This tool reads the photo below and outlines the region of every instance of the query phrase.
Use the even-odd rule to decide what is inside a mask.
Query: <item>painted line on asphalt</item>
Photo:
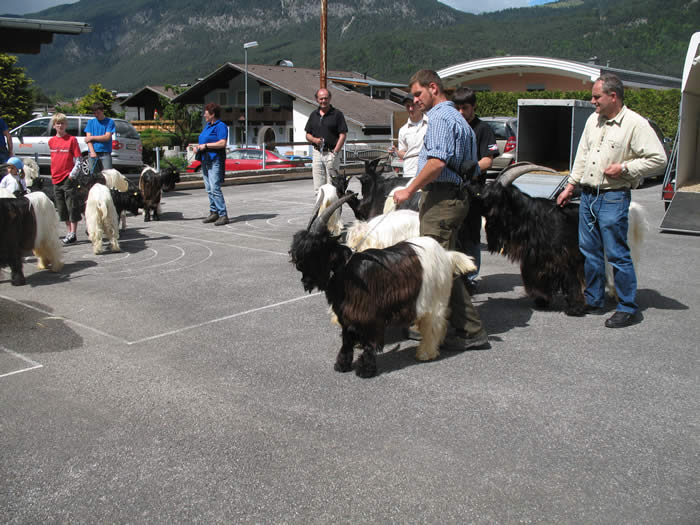
[[[77,326],[113,340],[125,344],[130,344],[127,340],[113,335],[71,319],[54,313],[43,310],[34,306],[0,294],[0,298],[14,303],[38,312],[50,317],[62,320],[66,323]]]
[[[0,346],[0,350],[27,363],[32,366],[3,374],[0,374],[0,378],[6,377],[43,367],[43,365],[32,360],[23,355],[13,351],[1,345]]]
[[[295,302],[320,295],[324,292],[317,292],[317,293],[301,296],[273,304],[251,309],[241,312],[199,323],[178,329],[151,336],[127,343],[128,345],[139,344],[145,342],[180,333],[212,324],[228,320],[253,313]]]
[[[154,230],[150,230],[160,235],[167,235],[174,237],[195,241],[206,243],[216,244],[229,247],[238,248],[245,250],[288,256],[288,252],[282,252],[238,245],[225,242],[208,240],[200,237],[199,238],[195,238],[184,235],[176,234],[169,232],[165,232]],[[232,231],[231,233],[244,236],[279,242],[279,239],[272,239],[264,237],[242,234]],[[197,228],[201,231],[203,229]]]

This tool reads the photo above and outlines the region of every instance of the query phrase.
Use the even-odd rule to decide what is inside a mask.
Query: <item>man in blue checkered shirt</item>
[[[409,87],[417,105],[428,117],[428,126],[418,163],[418,173],[406,189],[395,191],[394,200],[397,205],[409,199],[417,190],[423,190],[420,207],[420,235],[434,237],[445,249],[454,250],[457,242],[457,234],[467,215],[469,204],[467,196],[461,187],[462,179],[456,170],[465,160],[478,161],[475,135],[453,103],[447,99],[440,77],[433,70],[420,70],[409,80]],[[450,302],[450,329],[441,349],[454,351],[489,347],[488,336],[466,290],[463,280],[459,277],[454,280]]]

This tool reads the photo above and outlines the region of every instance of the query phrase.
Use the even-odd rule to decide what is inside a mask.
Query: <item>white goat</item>
[[[324,184],[319,188],[316,199],[315,208],[318,207],[318,212],[319,216],[326,209],[339,200],[336,187],[331,184]],[[343,228],[343,224],[341,218],[341,210],[339,207],[332,215],[328,221],[328,230],[333,235],[340,235]]]
[[[379,215],[368,221],[355,221],[347,231],[345,244],[356,251],[362,251],[372,248],[384,248],[405,240],[419,236],[419,213],[411,210],[397,210],[389,214]]]
[[[50,269],[51,271],[58,272],[62,269],[64,264],[62,260],[62,248],[59,238],[59,218],[53,203],[45,193],[38,191],[26,194],[25,198],[30,201],[35,217],[37,230],[33,250],[34,255],[38,258],[37,267],[40,269]]]
[[[628,217],[628,229],[627,240],[637,279],[639,281],[641,254],[641,249],[646,237],[649,227],[646,209],[636,202],[630,202]],[[606,294],[612,298],[617,299],[617,295],[614,283],[613,269],[606,257],[606,262],[605,266],[606,272]]]
[[[129,186],[128,181],[118,170],[110,168],[111,169],[105,169],[101,172],[104,177],[106,181],[106,186],[111,189],[114,189],[120,192],[125,192],[129,190]]]
[[[110,189],[104,185],[97,183],[93,185],[88,194],[85,213],[89,236],[93,246],[94,255],[103,253],[102,236],[106,235],[110,242],[112,251],[117,252],[121,251],[118,241],[119,237],[119,218],[111,196]]]

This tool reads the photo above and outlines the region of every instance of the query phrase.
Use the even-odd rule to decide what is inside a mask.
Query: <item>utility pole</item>
[[[325,89],[327,86],[327,0],[321,0],[320,38],[320,88]]]

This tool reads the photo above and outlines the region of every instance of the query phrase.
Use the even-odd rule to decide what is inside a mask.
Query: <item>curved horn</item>
[[[344,196],[340,199],[332,204],[314,221],[310,227],[310,231],[313,233],[319,233],[324,228],[326,228],[326,225],[332,214],[338,209],[346,202],[357,195],[351,191]]]
[[[550,173],[558,173],[554,170],[548,167],[537,165],[526,161],[522,161],[510,165],[502,170],[497,177],[495,181],[505,186],[509,185],[517,178],[526,173],[534,171],[544,171]]]
[[[324,199],[323,192],[322,188],[318,196],[310,219],[306,229],[308,231],[311,227],[315,220],[318,215],[321,205]]]

